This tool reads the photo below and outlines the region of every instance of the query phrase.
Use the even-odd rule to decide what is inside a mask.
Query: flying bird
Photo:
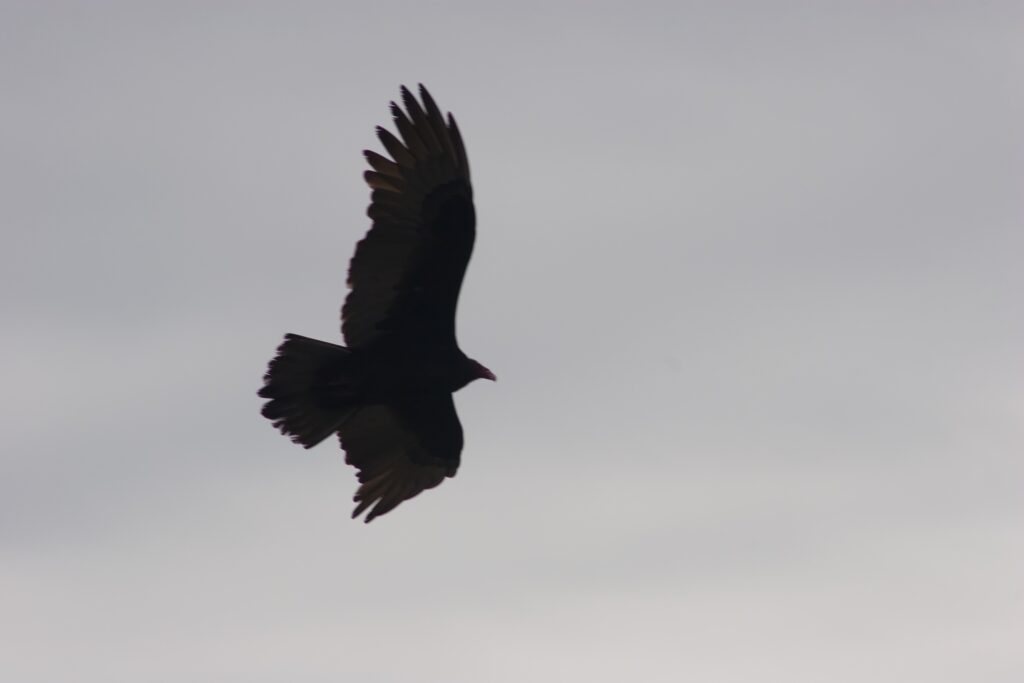
[[[373,225],[356,247],[348,272],[349,291],[340,313],[344,346],[287,333],[264,377],[262,414],[294,442],[310,448],[336,433],[349,463],[357,468],[359,481],[353,518],[367,511],[366,523],[457,473],[464,441],[451,394],[476,379],[496,380],[492,372],[460,351],[456,338],[455,319],[458,296],[475,240],[475,214],[466,150],[453,116],[444,117],[428,91],[420,84],[420,103],[404,85],[400,90],[404,109],[392,101],[390,108],[399,138],[380,126],[375,132],[390,158],[368,150],[363,152],[370,167],[363,176],[373,192],[367,213]]]

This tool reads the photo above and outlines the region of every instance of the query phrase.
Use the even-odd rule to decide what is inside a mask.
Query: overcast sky
[[[1009,683],[1024,680],[1024,201],[1024,12],[1018,2],[304,3],[0,2],[0,300],[3,306],[0,483],[0,679],[22,683],[558,682]],[[356,480],[334,440],[305,452],[259,417],[261,373],[285,331],[336,341],[348,256],[368,226],[362,155],[401,85],[420,82],[459,120],[470,154],[480,227],[459,310],[460,345],[499,376],[456,395],[467,442],[458,476],[369,525],[349,520]]]

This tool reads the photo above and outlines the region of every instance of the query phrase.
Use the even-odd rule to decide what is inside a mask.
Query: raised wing
[[[436,486],[456,473],[463,444],[463,435],[451,394],[388,405],[372,405],[361,408],[346,421],[338,431],[341,443],[346,452],[346,462],[358,468],[358,479],[361,484],[354,498],[357,505],[353,513],[353,519],[372,506],[365,518],[366,522],[393,509],[402,502]]]
[[[455,345],[455,313],[459,292],[475,238],[475,217],[466,151],[454,118],[449,114],[446,122],[427,90],[420,85],[421,106],[405,86],[401,90],[406,112],[392,101],[391,109],[401,140],[379,126],[376,133],[392,159],[370,151],[363,152],[372,168],[364,176],[372,191],[368,214],[374,225],[359,243],[349,267],[348,283],[351,290],[342,308],[342,331],[348,346],[358,348],[385,334],[418,345]]]

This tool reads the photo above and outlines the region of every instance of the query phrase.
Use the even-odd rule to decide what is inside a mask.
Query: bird
[[[370,168],[363,175],[372,192],[367,214],[373,225],[357,245],[348,269],[348,292],[341,310],[343,345],[287,333],[269,364],[258,395],[266,400],[260,412],[283,434],[308,449],[337,433],[348,464],[357,468],[354,519],[364,512],[367,523],[457,473],[465,440],[452,394],[476,379],[497,380],[492,371],[460,350],[456,338],[455,319],[459,293],[475,242],[476,220],[466,147],[453,115],[444,116],[427,89],[420,83],[418,100],[405,85],[400,90],[403,107],[392,101],[389,108],[398,136],[379,126],[375,130],[387,156],[366,149],[363,154]]]

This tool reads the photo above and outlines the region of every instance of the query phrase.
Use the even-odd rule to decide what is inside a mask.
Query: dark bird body
[[[348,462],[359,470],[354,517],[368,509],[367,522],[457,472],[464,437],[451,394],[477,378],[494,379],[494,374],[459,350],[455,334],[455,316],[459,292],[475,239],[475,216],[466,151],[452,115],[445,120],[428,92],[420,85],[421,105],[404,86],[401,90],[405,111],[392,102],[391,109],[401,140],[382,128],[376,130],[391,159],[368,150],[364,153],[371,167],[364,175],[373,192],[367,213],[374,224],[358,245],[349,267],[349,294],[342,309],[342,329],[346,347],[288,333],[271,362],[259,394],[268,400],[261,413],[293,441],[309,448],[337,432]]]

